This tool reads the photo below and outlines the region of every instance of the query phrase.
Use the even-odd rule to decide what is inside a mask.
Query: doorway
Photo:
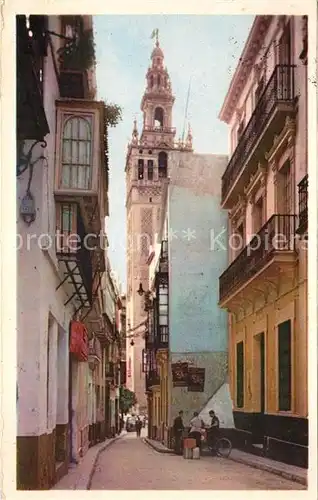
[[[257,413],[264,414],[266,409],[266,386],[265,388],[266,381],[265,377],[266,377],[265,349],[265,334],[266,333],[262,332],[254,336],[254,360],[253,375],[254,385],[253,383],[254,395],[253,399],[254,401],[254,411]]]
[[[259,336],[260,361],[260,412],[263,414],[265,411],[265,345],[264,332],[262,332]]]

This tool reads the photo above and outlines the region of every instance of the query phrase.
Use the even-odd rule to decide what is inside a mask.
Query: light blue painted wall
[[[168,206],[170,239],[169,237],[170,283],[169,323],[170,327],[170,349],[171,353],[214,351],[227,351],[227,314],[218,307],[219,293],[219,277],[227,266],[228,259],[226,247],[227,231],[227,213],[220,208],[220,195],[213,193],[199,192],[200,190],[178,185],[169,186]],[[219,241],[224,243],[224,250],[217,244],[211,245],[212,231],[214,235],[221,234]],[[216,182],[220,183],[220,176]]]

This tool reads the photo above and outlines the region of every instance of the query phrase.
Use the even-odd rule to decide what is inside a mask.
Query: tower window
[[[152,155],[152,150],[149,150],[148,153],[150,155]]]
[[[139,154],[143,154],[143,150],[139,150]]]
[[[147,164],[148,170],[148,180],[153,180],[153,160],[148,160],[148,166]]]
[[[161,128],[163,127],[164,119],[164,113],[162,108],[161,107],[157,107],[155,110],[154,118],[155,122],[155,127],[159,127]]]
[[[143,159],[139,159],[138,162],[138,180],[142,180],[144,177],[144,161]]]
[[[159,74],[158,76],[158,86],[162,85],[161,84],[161,79]]]
[[[158,156],[158,174],[159,178],[166,178],[167,176],[167,153],[165,152],[160,152]]]
[[[150,87],[152,88],[154,84],[154,80],[153,75],[151,75],[150,80]]]

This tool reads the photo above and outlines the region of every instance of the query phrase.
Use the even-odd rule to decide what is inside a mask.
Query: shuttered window
[[[291,411],[291,339],[291,321],[289,320],[278,325],[278,360],[279,382],[279,411]]]
[[[244,405],[244,347],[243,342],[238,342],[236,348],[236,406],[241,409]]]

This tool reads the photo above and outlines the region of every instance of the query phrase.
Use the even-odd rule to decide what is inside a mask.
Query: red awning
[[[84,324],[80,322],[76,321],[72,321],[71,324],[70,352],[80,361],[88,361],[88,335],[87,330]]]

